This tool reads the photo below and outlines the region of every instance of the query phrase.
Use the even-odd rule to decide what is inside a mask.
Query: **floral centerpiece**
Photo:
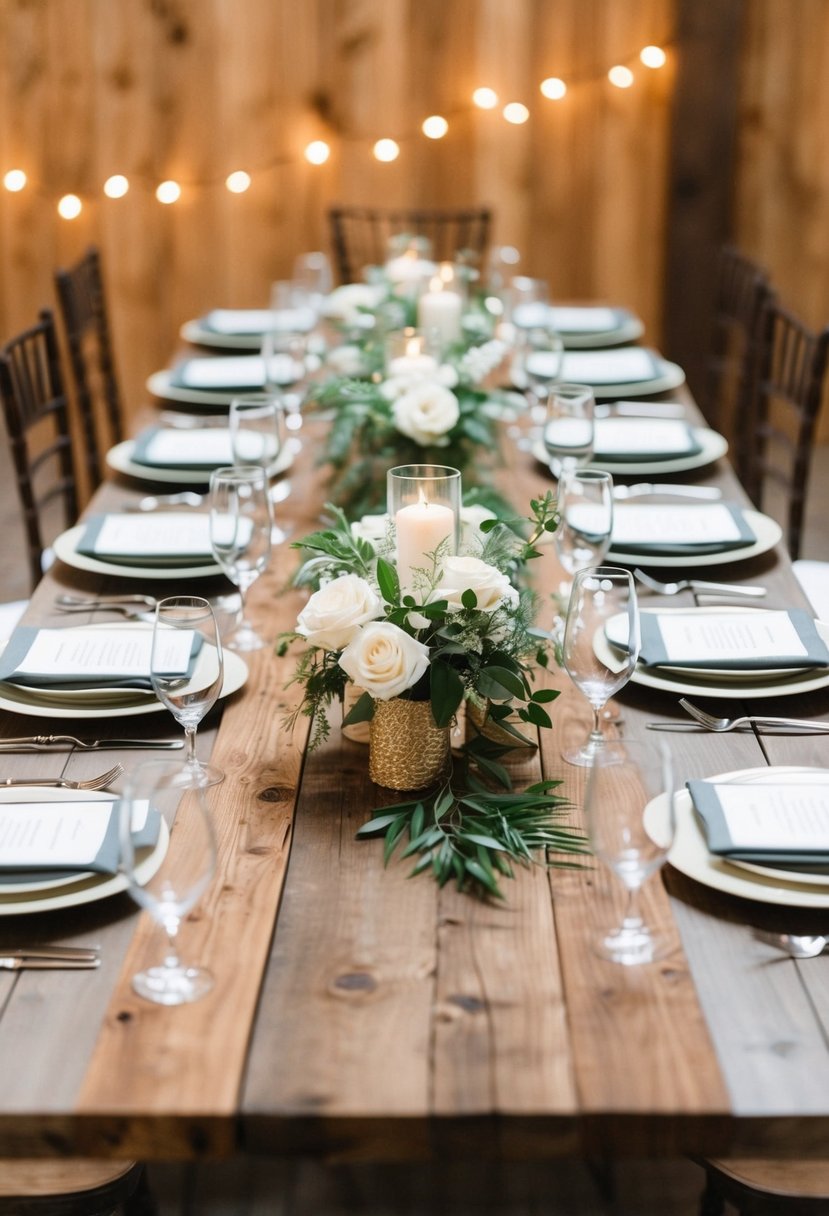
[[[375,813],[360,835],[385,834],[387,859],[408,833],[407,855],[419,854],[415,871],[430,867],[441,884],[454,878],[460,886],[500,896],[499,875],[512,874],[512,862],[527,864],[537,848],[582,852],[585,842],[575,830],[555,822],[562,813],[562,799],[551,792],[556,782],[545,782],[515,793],[504,758],[512,748],[533,746],[525,730],[553,725],[546,707],[558,693],[533,685],[533,664],[548,665],[547,643],[534,632],[534,596],[517,585],[517,571],[537,553],[535,542],[558,524],[552,495],[533,503],[529,539],[495,519],[482,522],[470,552],[452,554],[446,544],[437,545],[403,587],[395,559],[393,531],[375,543],[356,532],[340,509],[330,507],[331,525],[297,543],[306,557],[298,577],[319,584],[299,615],[295,631],[282,640],[283,651],[294,642],[304,646],[295,675],[305,693],[298,711],[314,717],[311,747],[318,745],[331,731],[325,710],[348,689],[362,690],[343,725],[371,720],[370,775],[379,784],[404,791],[428,787],[428,793]],[[451,760],[448,734],[463,705],[476,709],[478,722]]]

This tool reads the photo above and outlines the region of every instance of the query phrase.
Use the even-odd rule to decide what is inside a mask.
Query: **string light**
[[[3,182],[6,190],[13,193],[23,190],[27,183],[27,177],[24,171],[20,169],[11,169],[4,175]]]
[[[129,191],[129,184],[128,179],[123,175],[118,174],[108,177],[103,186],[103,191],[109,198],[116,199],[123,197]]]
[[[528,121],[530,114],[529,110],[523,103],[513,102],[504,106],[502,113],[505,120],[515,125],[519,125]]]
[[[374,144],[373,153],[376,159],[382,162],[391,162],[396,160],[400,152],[399,144],[395,140],[388,138],[384,138],[379,140]]]
[[[493,89],[486,87],[480,87],[475,89],[472,95],[472,100],[475,106],[485,110],[494,109],[498,103],[498,95]]]
[[[59,201],[57,205],[57,209],[59,214],[63,219],[70,220],[77,218],[80,214],[82,210],[82,202],[78,196],[70,193],[63,196]]]
[[[181,192],[181,188],[179,184],[173,180],[167,180],[160,183],[155,192],[157,200],[166,205],[174,204],[180,198]]]
[[[324,163],[329,159],[330,153],[330,147],[324,140],[314,140],[307,145],[304,152],[305,159],[311,164],[316,165],[320,165]]]
[[[665,65],[667,58],[665,51],[660,46],[650,45],[642,49],[639,56],[640,60],[644,66],[653,69],[657,69]]]
[[[539,87],[542,94],[547,98],[551,100],[559,100],[565,96],[567,92],[567,85],[563,80],[557,77],[551,77],[544,80]]]
[[[251,176],[246,172],[238,169],[227,176],[225,184],[228,190],[232,193],[238,194],[243,193],[248,190],[251,184]]]
[[[623,65],[614,65],[608,72],[608,78],[611,84],[618,88],[623,89],[631,87],[634,82],[634,76],[632,71],[627,67]]]
[[[442,138],[447,133],[449,125],[447,121],[444,117],[437,115],[432,115],[424,120],[421,128],[424,135],[431,139],[436,140]]]

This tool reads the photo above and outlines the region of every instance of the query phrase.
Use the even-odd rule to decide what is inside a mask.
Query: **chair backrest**
[[[812,451],[817,419],[824,393],[829,359],[829,326],[816,334],[781,305],[773,301],[767,305],[762,319],[754,400],[745,426],[750,438],[749,458],[744,483],[751,498],[765,509],[771,509],[784,523],[789,550],[793,559],[799,557]]]
[[[42,310],[38,323],[9,341],[0,350],[0,395],[14,463],[19,498],[22,506],[32,587],[39,582],[42,572],[46,510],[50,503],[62,504],[63,527],[74,523],[77,513],[77,499],[67,401],[60,370],[59,353],[53,314],[50,310]]]
[[[114,363],[99,250],[93,247],[73,267],[55,271],[55,285],[67,343],[75,401],[83,430],[86,461],[91,490],[102,480],[103,456],[110,445],[123,439],[123,423],[121,401]]]
[[[483,207],[460,209],[392,209],[356,206],[333,206],[328,212],[332,243],[340,283],[357,281],[364,266],[382,264],[386,259],[391,236],[408,233],[429,238],[434,259],[438,261],[450,261],[461,251],[469,251],[479,256],[484,254],[488,242],[492,216],[489,208]]]
[[[750,440],[743,423],[754,393],[762,318],[766,307],[773,295],[767,274],[762,268],[733,247],[724,246],[719,255],[710,351],[707,362],[706,419],[730,440],[738,475],[744,478],[750,458]]]

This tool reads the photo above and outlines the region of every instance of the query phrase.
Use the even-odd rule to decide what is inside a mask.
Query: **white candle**
[[[460,295],[450,290],[428,291],[418,299],[418,327],[427,331],[437,331],[443,343],[457,342],[461,336],[462,299]]]
[[[391,359],[388,365],[388,373],[392,376],[402,376],[411,375],[426,376],[437,371],[438,365],[437,361],[433,356],[426,354],[407,354]]]
[[[433,564],[432,554],[443,544],[443,552],[454,552],[455,514],[451,508],[443,504],[423,500],[400,508],[396,513],[395,519],[397,542],[397,562],[399,579],[403,593],[413,593],[416,570],[431,571]],[[448,539],[448,549],[445,543]]]

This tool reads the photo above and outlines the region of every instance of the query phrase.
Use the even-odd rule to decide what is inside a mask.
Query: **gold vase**
[[[449,728],[438,727],[433,720],[430,701],[412,701],[395,698],[388,701],[376,701],[370,732],[369,771],[371,779],[377,784],[394,790],[418,790],[434,784],[448,772],[450,760]]]

